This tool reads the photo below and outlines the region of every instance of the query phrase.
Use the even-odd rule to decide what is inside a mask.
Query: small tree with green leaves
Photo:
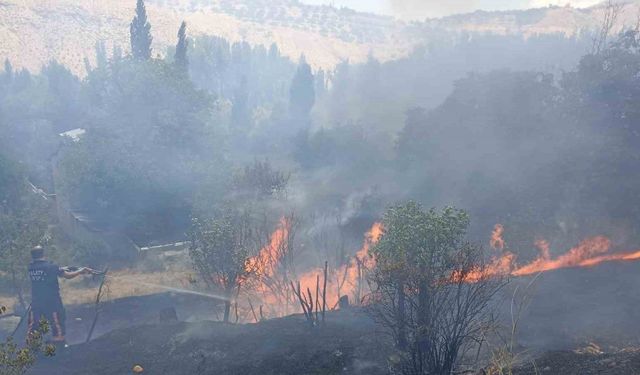
[[[41,321],[38,330],[34,331],[29,335],[27,345],[23,347],[15,343],[11,337],[0,343],[0,375],[20,375],[25,374],[28,369],[33,366],[39,353],[43,353],[47,356],[53,356],[55,353],[55,346],[44,344],[44,337],[49,331],[49,324],[45,321]],[[0,306],[0,315],[4,314],[6,310],[5,306]]]
[[[248,262],[251,256],[255,254],[255,241],[256,237],[251,215],[247,212],[239,212],[229,209],[214,219],[204,218],[194,218],[190,235],[191,244],[189,251],[194,267],[209,287],[223,292],[225,299],[224,322],[229,322],[231,305],[235,295],[239,293],[241,286],[249,276],[250,272]]]
[[[255,159],[253,163],[247,165],[233,177],[233,194],[235,198],[246,201],[248,200],[257,201],[275,199],[284,199],[287,195],[287,189],[291,175],[274,167],[268,159],[262,160]]]
[[[394,369],[401,374],[427,374],[450,375],[462,353],[480,340],[492,323],[491,306],[492,299],[503,284],[502,280],[485,271],[481,248],[464,241],[470,218],[464,211],[449,207],[441,211],[433,209],[426,211],[418,203],[411,202],[388,209],[383,218],[384,234],[372,250],[377,262],[372,278],[376,288],[371,309],[373,316],[389,330],[395,339],[401,360],[396,363]]]

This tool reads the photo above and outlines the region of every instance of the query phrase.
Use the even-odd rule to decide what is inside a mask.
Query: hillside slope
[[[175,44],[177,31],[182,20],[187,20],[191,36],[204,34],[221,36],[233,41],[245,40],[252,44],[269,45],[276,42],[283,53],[295,59],[303,52],[314,66],[331,66],[344,59],[363,61],[373,49],[380,59],[390,59],[404,54],[410,47],[405,41],[410,39],[403,35],[404,25],[390,18],[325,7],[303,6],[294,1],[280,0],[269,2],[262,0],[232,1],[157,1],[147,1],[147,8],[154,38],[154,53],[163,54],[167,46]],[[113,42],[127,51],[129,23],[134,14],[135,0],[0,0],[0,59],[9,58],[15,65],[35,70],[51,59],[56,59],[78,72],[84,71],[84,57],[93,58],[95,42],[106,41],[108,48]]]
[[[573,35],[582,30],[597,26],[602,18],[603,8],[576,9],[569,7],[555,7],[509,12],[480,12],[418,22],[406,23],[389,17],[357,12],[343,8],[304,5],[295,0],[147,0],[147,7],[154,37],[154,53],[163,54],[167,46],[175,43],[177,30],[182,20],[188,21],[190,35],[218,35],[233,41],[245,40],[252,44],[269,45],[276,42],[283,53],[295,60],[303,52],[314,67],[331,67],[343,60],[358,62],[365,60],[370,54],[382,60],[394,59],[405,55],[415,46],[445,32],[472,32],[532,35],[550,33]],[[128,49],[128,25],[134,13],[135,0],[0,0],[0,59],[8,58],[17,66],[37,70],[50,59],[56,59],[80,74],[84,73],[84,59],[93,60],[95,42],[105,41],[109,47],[113,44]],[[640,7],[635,3],[626,6],[620,18],[620,24],[630,24],[635,22]]]

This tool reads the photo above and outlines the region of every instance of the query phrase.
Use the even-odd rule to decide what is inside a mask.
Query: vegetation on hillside
[[[585,235],[617,233],[621,246],[639,241],[638,157],[640,110],[640,34],[637,28],[628,29],[602,47],[578,59],[577,52],[586,41],[555,36],[527,39],[510,37],[446,38],[397,61],[381,62],[372,56],[363,65],[344,62],[331,71],[313,70],[303,55],[296,63],[282,56],[278,47],[233,43],[218,37],[189,37],[185,22],[176,32],[175,48],[163,58],[152,53],[153,28],[143,1],[139,0],[130,29],[131,55],[118,51],[109,57],[103,44],[95,45],[97,62],[82,79],[54,60],[39,74],[14,69],[8,60],[0,77],[0,213],[0,276],[22,300],[27,249],[38,243],[64,246],[48,191],[54,192],[58,210],[80,217],[100,231],[124,234],[140,247],[187,240],[193,266],[211,290],[222,293],[226,302],[224,320],[230,321],[232,302],[254,270],[252,266],[269,245],[281,252],[271,274],[262,271],[271,282],[284,283],[288,308],[290,288],[303,271],[327,264],[329,275],[358,262],[359,283],[370,282],[370,297],[385,328],[394,335],[400,354],[396,369],[402,373],[450,373],[473,339],[479,340],[490,320],[488,302],[502,284],[500,278],[475,277],[472,284],[465,276],[481,272],[487,256],[479,245],[497,222],[511,228],[509,243],[524,254],[541,234],[561,245],[574,244]],[[381,217],[384,231],[372,253],[377,262],[369,268],[344,250]],[[111,255],[74,242],[68,258],[105,263]],[[574,53],[575,66],[562,72],[573,60],[553,54],[543,62],[530,60],[552,50]],[[289,233],[285,241],[270,233]],[[292,224],[298,230],[294,247]]]

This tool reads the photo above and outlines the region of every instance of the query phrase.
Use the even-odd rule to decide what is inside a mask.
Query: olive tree
[[[42,243],[47,229],[47,205],[43,197],[31,191],[25,176],[17,165],[0,156],[0,277],[5,276],[8,280],[13,292],[22,308],[26,309],[24,291],[27,281],[27,266],[30,260],[29,250],[34,246]]]
[[[38,211],[29,211],[17,213],[0,213],[0,272],[5,275],[20,306],[25,311],[27,306],[24,290],[27,288],[27,267],[30,261],[29,250],[42,242],[46,231],[46,220],[42,217]]]
[[[228,210],[215,218],[193,218],[192,223],[192,228],[189,234],[191,243],[189,253],[195,268],[209,287],[222,291],[225,299],[224,322],[229,322],[231,304],[235,294],[239,293],[240,288],[250,274],[249,260],[256,251],[256,237],[254,229],[253,219],[248,212],[240,212],[233,210]]]
[[[504,283],[500,278],[491,277],[484,267],[481,248],[465,241],[469,218],[464,211],[449,207],[439,211],[432,209],[425,211],[418,203],[410,202],[387,209],[383,221],[384,231],[380,241],[371,249],[377,261],[372,277],[375,289],[370,310],[376,320],[386,327],[393,336],[401,359],[393,366],[397,372],[403,374],[450,374],[461,355],[484,335],[492,320],[492,299]]]

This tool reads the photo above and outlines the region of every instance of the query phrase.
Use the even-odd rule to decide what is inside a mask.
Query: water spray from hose
[[[138,283],[146,286],[158,288],[174,292],[183,294],[187,294],[205,297],[219,300],[224,301],[230,301],[230,299],[219,295],[200,292],[195,291],[191,290],[172,287],[158,284],[143,282]]]

